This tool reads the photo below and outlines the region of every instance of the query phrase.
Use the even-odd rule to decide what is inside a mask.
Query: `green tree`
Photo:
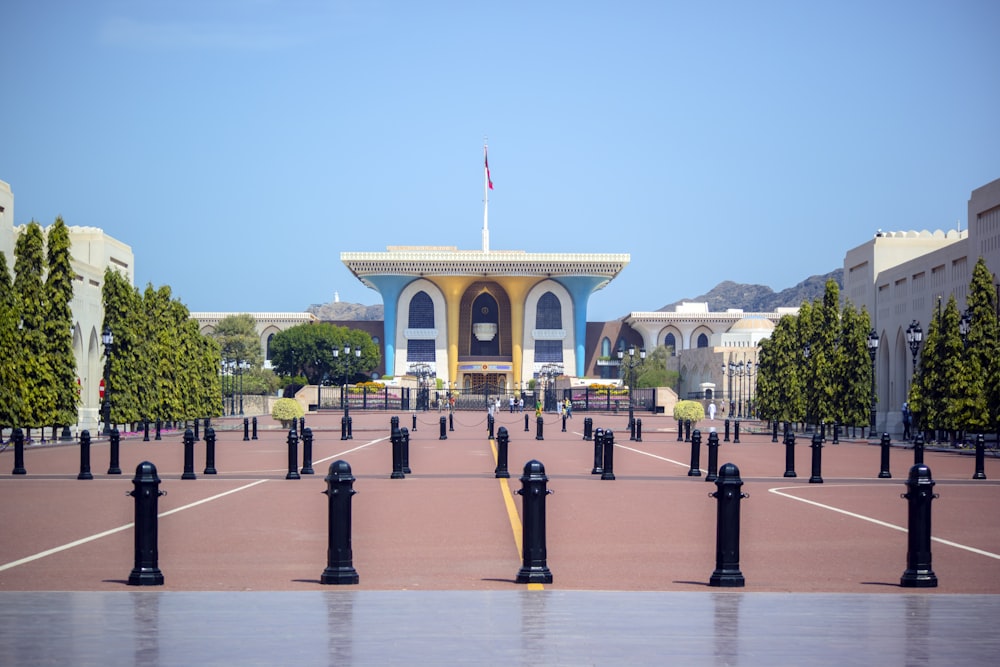
[[[965,417],[975,405],[975,397],[971,395],[969,379],[966,374],[965,352],[959,326],[960,316],[955,297],[951,294],[942,315],[939,329],[938,348],[943,391],[941,399],[941,421],[938,427],[954,431],[965,427]]]
[[[848,425],[869,424],[872,397],[871,384],[873,370],[870,355],[867,348],[867,341],[871,328],[870,319],[866,309],[858,311],[848,302],[842,309],[840,319],[840,333],[833,379],[833,385],[835,389],[832,418],[841,424]]]
[[[991,274],[984,259],[980,257],[974,268],[967,299],[969,326],[965,358],[966,366],[967,393],[964,413],[961,417],[961,424],[967,429],[974,432],[983,432],[995,428],[1000,420],[1000,346],[1000,336],[998,330],[996,295]]]
[[[21,351],[17,372],[24,382],[25,388],[22,399],[19,423],[29,427],[51,425],[56,415],[55,379],[49,360],[46,337],[46,318],[48,314],[44,284],[44,248],[43,234],[39,223],[32,221],[18,237],[15,246],[15,275],[13,286],[18,301],[21,319],[18,340]]]
[[[351,384],[362,378],[366,378],[378,364],[380,357],[378,348],[366,332],[326,323],[307,323],[292,327],[275,335],[271,342],[271,363],[276,372],[283,376],[305,376],[310,384],[317,384],[325,378],[338,384],[344,377]],[[347,346],[351,349],[348,355],[344,353]],[[355,354],[358,350],[362,351],[359,357]]]
[[[113,336],[113,348],[104,350],[106,361],[105,387],[106,397],[111,409],[110,423],[115,425],[141,421],[146,408],[139,394],[139,389],[142,385],[140,374],[142,368],[141,357],[143,347],[142,343],[147,331],[142,315],[143,311],[140,294],[129,283],[125,276],[110,267],[105,270],[102,296],[104,307],[104,318],[102,329],[110,331]]]
[[[0,358],[0,427],[10,426],[15,427],[23,425],[21,418],[23,413],[22,398],[25,392],[25,386],[19,372],[23,362],[20,358],[22,352],[18,339],[18,325],[20,318],[17,302],[10,276],[5,253],[0,252],[0,349],[4,350]]]
[[[801,421],[804,417],[805,396],[802,387],[803,351],[798,332],[799,319],[791,315],[785,315],[780,319],[769,337],[761,341],[758,359],[756,394],[756,402],[760,414],[770,420],[793,422]]]
[[[920,352],[917,370],[911,386],[908,400],[915,417],[921,429],[933,430],[945,427],[945,418],[943,403],[947,392],[944,383],[945,372],[943,354],[944,349],[942,328],[941,307],[938,302],[938,314],[931,316]]]
[[[652,350],[639,364],[635,370],[636,374],[636,387],[644,388],[667,387],[676,387],[679,375],[678,371],[668,370],[666,366],[672,347],[659,345]]]
[[[54,382],[53,387],[55,403],[54,407],[53,424],[66,426],[77,422],[79,395],[76,380],[76,360],[73,351],[72,315],[70,304],[73,294],[73,271],[70,260],[71,243],[68,230],[61,217],[57,217],[53,225],[48,229],[47,242],[48,271],[45,283],[46,304],[48,311],[44,324],[46,340],[48,344],[47,354]]]

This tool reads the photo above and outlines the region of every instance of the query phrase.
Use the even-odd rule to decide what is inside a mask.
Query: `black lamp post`
[[[419,386],[416,404],[415,406],[416,410],[428,411],[429,407],[429,379],[435,374],[429,365],[425,363],[420,363],[412,365],[410,372],[417,377]]]
[[[875,364],[880,338],[875,328],[871,329],[867,339],[867,348],[870,356],[871,364],[871,397],[870,412],[869,437],[875,433],[876,429],[876,420],[877,400],[875,374],[876,368]]]
[[[629,390],[629,400],[628,404],[629,414],[629,430],[634,429],[634,404],[633,399],[635,380],[635,370],[646,356],[646,352],[644,348],[640,348],[639,353],[639,360],[636,359],[636,350],[634,345],[630,345],[627,351],[628,355],[627,361],[624,359],[626,350],[619,348],[617,352],[620,366],[624,374],[627,369],[627,379]]]
[[[104,371],[105,387],[103,413],[104,425],[103,434],[110,436],[112,430],[110,422],[111,416],[111,384],[109,381],[111,358],[114,352],[114,336],[109,326],[106,326],[102,334],[102,341],[105,348],[105,367]]]
[[[556,407],[555,402],[555,394],[552,388],[555,378],[559,376],[562,372],[562,368],[554,364],[547,364],[540,369],[539,374],[540,378],[544,378],[545,381],[543,389],[544,393],[544,407],[545,411],[555,411]]]
[[[744,413],[746,418],[750,419],[754,416],[753,399],[754,393],[753,389],[757,370],[752,360],[747,360],[745,366],[745,372],[747,379],[747,384],[746,401]]]
[[[912,375],[915,376],[915,373],[917,357],[923,336],[923,332],[918,321],[913,320],[906,331],[906,338],[912,357]],[[911,384],[914,378],[911,377]]]
[[[244,396],[243,375],[249,367],[249,362],[242,360],[239,363],[238,377],[239,385],[239,415],[244,416]]]

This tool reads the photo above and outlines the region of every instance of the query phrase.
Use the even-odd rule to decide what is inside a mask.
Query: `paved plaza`
[[[27,446],[24,475],[12,475],[13,449],[0,452],[0,664],[296,664],[719,664],[991,664],[1000,649],[994,626],[1000,607],[1000,461],[986,457],[986,480],[973,480],[974,457],[951,451],[926,451],[938,496],[933,502],[933,567],[939,587],[916,590],[898,586],[907,562],[907,501],[901,498],[914,452],[894,446],[889,479],[879,479],[880,447],[867,441],[845,439],[822,448],[822,484],[811,483],[808,437],[796,441],[796,478],[785,478],[785,447],[764,433],[741,433],[741,443],[722,442],[718,463],[735,462],[743,480],[740,565],[747,586],[728,590],[708,587],[715,565],[716,485],[689,474],[691,445],[678,439],[673,419],[643,414],[642,442],[629,441],[626,415],[594,414],[594,427],[615,429],[614,481],[593,474],[593,443],[582,440],[584,414],[577,413],[564,432],[556,415],[546,415],[542,441],[537,439],[534,417],[500,412],[495,423],[510,432],[510,480],[495,479],[496,446],[487,433],[485,413],[458,412],[442,440],[437,412],[398,414],[410,431],[410,475],[391,480],[390,413],[352,413],[354,439],[341,440],[339,411],[306,417],[313,431],[313,474],[289,481],[286,430],[261,417],[258,440],[243,441],[242,420],[217,420],[216,475],[205,475],[205,442],[195,443],[196,480],[183,480],[183,445],[177,430],[151,443],[131,435],[121,441],[121,475],[108,475],[108,441],[97,439],[90,452],[94,480],[77,480],[81,453],[76,443]],[[361,581],[355,586],[322,586],[328,544],[325,472],[337,459],[350,463],[354,476],[352,560]],[[549,478],[545,537],[552,584],[515,584],[521,562],[520,471],[531,458],[542,462]],[[134,556],[133,471],[144,459],[155,463],[160,479],[158,541],[163,587],[127,586]],[[702,422],[703,444],[711,426],[723,433],[723,421]],[[704,443],[699,468],[708,467]]]

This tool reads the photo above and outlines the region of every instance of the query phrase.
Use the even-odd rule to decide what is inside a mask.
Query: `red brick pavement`
[[[13,451],[0,452],[0,590],[122,590],[132,566],[134,502],[127,495],[135,468],[142,459],[155,462],[160,476],[159,565],[165,576],[164,590],[327,590],[317,581],[326,564],[327,501],[323,477],[333,459],[348,460],[357,479],[353,504],[353,550],[361,590],[512,589],[521,562],[517,544],[519,520],[508,512],[507,498],[520,510],[520,470],[532,457],[544,463],[549,479],[547,547],[554,589],[625,590],[705,590],[714,566],[716,501],[708,496],[716,485],[688,476],[690,444],[677,441],[672,420],[644,415],[643,443],[629,442],[625,415],[593,415],[595,427],[616,428],[615,481],[592,476],[593,444],[580,439],[585,415],[578,413],[562,434],[559,419],[547,414],[543,441],[536,440],[533,414],[526,434],[522,415],[499,413],[496,424],[510,430],[510,481],[494,480],[495,461],[482,413],[455,413],[456,430],[440,441],[437,412],[418,414],[418,431],[411,431],[410,474],[405,480],[390,480],[389,413],[353,413],[354,440],[340,441],[340,413],[307,416],[307,425],[314,429],[314,475],[287,481],[286,432],[262,418],[260,440],[243,442],[241,422],[217,423],[216,476],[204,476],[204,443],[196,443],[196,480],[181,480],[183,450],[179,432],[148,444],[133,436],[122,441],[121,476],[107,476],[108,444],[97,440],[92,448],[93,481],[78,481],[79,447],[71,445],[27,447],[24,476],[12,476]],[[906,533],[907,501],[900,498],[913,452],[896,448],[892,451],[892,480],[878,480],[879,447],[850,440],[823,448],[823,484],[809,484],[811,452],[806,438],[797,440],[797,479],[784,479],[784,445],[772,443],[769,434],[741,434],[741,444],[722,443],[718,462],[736,462],[743,478],[741,565],[748,591],[839,592],[895,592],[906,563]],[[933,567],[942,593],[1000,593],[1000,518],[994,510],[1000,497],[1000,461],[988,457],[985,481],[972,481],[973,457],[928,451],[925,456],[941,495],[933,504],[933,535],[950,543],[933,543]],[[403,412],[400,424],[410,427],[412,416]]]

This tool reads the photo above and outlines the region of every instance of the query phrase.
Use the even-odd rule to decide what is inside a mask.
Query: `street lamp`
[[[875,433],[876,427],[876,420],[877,400],[875,374],[876,370],[875,363],[880,339],[876,330],[872,327],[867,339],[867,346],[871,361],[871,402],[869,432],[869,436]]]
[[[639,349],[639,360],[636,360],[636,350],[634,345],[630,345],[628,349],[628,360],[624,362],[625,350],[620,347],[617,352],[620,366],[624,374],[627,368],[628,374],[627,378],[629,389],[629,418],[628,427],[632,435],[630,439],[635,440],[635,434],[634,405],[633,400],[635,378],[635,368],[646,358],[646,352],[644,348]]]
[[[745,371],[747,378],[747,390],[746,397],[745,417],[749,419],[754,416],[755,410],[753,404],[754,390],[754,379],[757,372],[757,368],[752,360],[746,360]]]
[[[912,355],[912,361],[913,377],[915,374],[917,357],[923,336],[923,332],[918,321],[913,320],[906,330],[906,339]],[[913,379],[911,375],[911,384]]]
[[[104,372],[105,384],[104,407],[103,405],[104,424],[103,435],[110,435],[112,430],[110,425],[111,413],[111,384],[109,381],[111,358],[114,351],[114,336],[109,326],[106,326],[102,334],[102,341],[105,348],[105,367]]]
[[[426,411],[429,409],[429,388],[428,384],[429,380],[435,373],[427,363],[418,363],[411,367],[410,372],[417,377],[419,387],[416,405],[416,409]]]
[[[971,328],[971,315],[969,310],[965,310],[961,317],[959,325],[959,330],[963,343],[963,347],[968,347],[968,335]]]

